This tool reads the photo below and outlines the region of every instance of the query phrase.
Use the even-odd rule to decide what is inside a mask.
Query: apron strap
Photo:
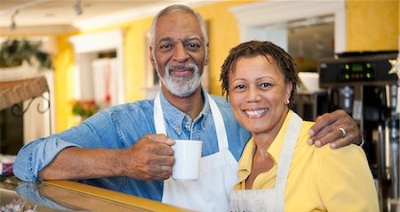
[[[223,119],[221,113],[213,99],[207,94],[211,110],[218,142],[219,152],[208,156],[202,157],[200,163],[200,178],[194,182],[190,181],[175,181],[172,177],[164,181],[163,188],[162,202],[196,210],[200,208],[203,211],[227,211],[229,207],[229,200],[227,194],[231,189],[237,178],[237,162],[229,150],[228,142]],[[154,120],[156,132],[166,134],[165,120],[160,101],[162,93],[159,93],[154,100]],[[214,202],[206,204],[211,198]],[[214,189],[219,191],[215,193]],[[207,142],[215,142],[214,140]]]
[[[230,148],[229,147],[226,131],[225,125],[223,120],[222,115],[215,102],[208,93],[207,95],[207,99],[208,98],[212,114],[214,121],[215,129],[217,136],[219,150],[226,149]],[[157,133],[163,134],[167,135],[163,112],[161,105],[160,97],[160,93],[158,93],[154,101],[154,117],[153,115],[156,132]]]
[[[161,105],[160,97],[160,93],[159,92],[154,100],[154,113],[153,117],[156,131],[157,134],[162,134],[167,135],[164,120],[163,113]]]
[[[276,196],[277,197],[276,202],[276,206],[273,211],[284,211],[284,200],[285,196],[286,184],[291,163],[294,151],[296,144],[301,128],[302,120],[296,113],[292,112],[292,114],[287,131],[286,131],[284,140],[277,170],[276,182],[275,186]]]
[[[297,114],[290,110],[291,116],[284,136],[277,170],[275,187],[274,188],[251,190],[233,190],[231,194],[231,211],[284,211],[284,203],[286,184],[293,154],[302,125],[302,119]]]
[[[211,97],[209,94],[207,94],[213,117],[214,120],[216,133],[217,135],[219,150],[226,149],[230,148],[229,147],[226,131],[225,125],[220,111],[219,110],[215,102]]]
[[[296,144],[301,127],[302,123],[302,120],[296,113],[292,112],[292,115],[290,120],[289,123],[288,129],[285,135],[284,141],[277,169],[276,186],[282,186],[284,192],[286,185],[286,181],[291,163],[292,157]]]

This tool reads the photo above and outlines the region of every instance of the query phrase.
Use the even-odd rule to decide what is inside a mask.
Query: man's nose
[[[185,47],[183,43],[177,43],[176,46],[173,59],[179,62],[182,62],[188,59],[189,57],[189,55],[186,48]]]

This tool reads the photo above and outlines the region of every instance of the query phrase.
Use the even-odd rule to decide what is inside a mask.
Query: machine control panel
[[[374,64],[370,62],[358,62],[356,63],[344,63],[343,66],[342,73],[342,77],[341,77],[343,81],[367,81],[374,80],[375,76],[375,73]]]
[[[397,75],[388,73],[391,68],[391,64],[389,63],[389,59],[393,59],[397,58],[397,53],[384,53],[386,54],[365,55],[361,55],[335,58],[321,59],[319,63],[320,87],[329,86],[333,84],[347,84],[352,83],[373,84],[389,84],[393,82],[397,82]]]

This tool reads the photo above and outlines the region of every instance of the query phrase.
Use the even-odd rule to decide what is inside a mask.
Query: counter
[[[30,211],[44,212],[51,211],[114,211],[123,212],[127,211],[132,212],[138,211],[142,212],[153,211],[163,211],[186,212],[191,211],[185,209],[151,200],[113,191],[92,186],[72,181],[46,181],[37,183],[16,181],[18,183],[12,183],[0,182],[0,207],[0,211],[4,211],[1,207],[5,207],[6,204],[24,208],[24,210],[14,210],[15,212]]]

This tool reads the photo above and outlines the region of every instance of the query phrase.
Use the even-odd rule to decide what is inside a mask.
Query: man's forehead
[[[189,41],[193,41],[197,40],[202,42],[203,40],[201,36],[199,35],[190,35],[185,37],[173,36],[175,37],[167,36],[163,36],[158,38],[157,41],[160,42],[173,42],[180,41],[184,42]]]
[[[198,20],[194,15],[186,13],[173,13],[171,14],[167,14],[159,18],[156,25],[155,32],[156,36],[161,37],[167,36],[168,37],[179,37],[200,36],[202,35],[201,28],[200,24]]]

